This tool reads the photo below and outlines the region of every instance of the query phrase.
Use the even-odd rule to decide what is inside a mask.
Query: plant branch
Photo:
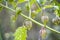
[[[15,12],[15,10],[8,7],[0,3],[0,7],[1,6],[10,10],[14,12]]]
[[[44,26],[44,25],[38,22],[27,16],[21,13],[20,15],[28,19],[37,24],[41,26],[41,27]],[[51,28],[46,25],[46,28],[56,33],[60,34],[60,32],[59,31],[55,31],[57,30]],[[0,7],[1,6],[10,10],[14,12],[16,12],[16,11],[0,3]]]
[[[20,15],[28,19],[37,24],[41,26],[45,26],[44,25],[38,22],[27,16],[23,14]],[[60,34],[60,32],[55,30],[51,28],[46,25],[46,28],[52,31]]]

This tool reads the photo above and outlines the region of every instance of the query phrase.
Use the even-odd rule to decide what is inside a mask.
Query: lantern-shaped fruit
[[[43,40],[46,38],[46,30],[43,26],[39,32],[40,36],[42,39]]]
[[[32,26],[32,21],[28,20],[25,20],[24,22],[24,26],[26,26],[28,30],[30,30]]]
[[[45,15],[43,15],[42,17],[41,15],[41,20],[43,23],[47,23],[49,19],[49,17]]]

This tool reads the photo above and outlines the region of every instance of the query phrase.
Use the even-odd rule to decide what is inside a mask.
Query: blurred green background
[[[24,22],[25,18],[19,15],[16,22],[15,23],[12,22],[11,17],[13,15],[16,13],[13,12],[5,8],[2,9],[2,11],[0,12],[0,40],[13,40],[14,39],[14,36],[13,35],[17,28],[23,25],[23,22]],[[44,14],[49,16],[49,22],[47,24],[50,27],[58,31],[60,31],[60,24],[59,25],[55,25],[52,23],[52,19],[56,17],[56,15],[54,14],[54,8],[50,8],[43,10],[42,11]],[[32,27],[30,31],[28,31],[28,34],[27,33],[28,37],[27,37],[27,40],[38,40],[39,39],[39,31],[41,27],[38,25],[34,23],[34,22]],[[46,30],[47,31],[47,36],[45,40],[60,40],[60,34],[55,33],[47,29]],[[26,4],[27,4],[27,2],[21,3],[21,4],[18,4],[18,7],[21,7],[22,10],[23,12],[23,14],[27,15],[28,16],[28,13],[29,13],[28,10],[26,9]],[[33,19],[39,22],[42,23],[40,18],[41,18],[41,12],[38,12],[38,14],[36,15],[36,17]],[[52,0],[47,0],[45,5],[48,5],[51,4]],[[37,8],[36,4],[34,2],[35,6],[33,5],[33,8],[30,9],[33,11],[33,10],[37,10],[35,8]],[[41,6],[44,6],[40,3],[40,1],[38,0],[36,1],[41,8]],[[9,7],[13,8],[13,6],[9,5]],[[59,0],[55,2],[59,2],[60,5],[60,1]],[[2,3],[5,5],[5,2]],[[44,0],[43,0],[44,1]],[[36,6],[36,7],[35,6]],[[34,7],[35,7],[35,8]]]

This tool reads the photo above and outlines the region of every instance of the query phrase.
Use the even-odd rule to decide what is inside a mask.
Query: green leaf
[[[16,2],[12,2],[12,5],[15,10],[17,6],[17,3]]]
[[[6,0],[10,3],[8,4],[11,4],[15,1],[13,0]]]
[[[53,0],[53,1],[55,4],[56,5],[60,6],[60,2],[59,4],[58,0]]]
[[[9,2],[13,2],[15,0],[8,0]]]
[[[0,8],[0,13],[2,11],[3,7],[1,5]]]
[[[57,0],[53,0],[53,1],[55,4],[55,6],[56,4],[59,8],[57,15],[60,17],[60,2]]]
[[[26,1],[27,0],[18,0],[18,3],[22,3]]]
[[[58,14],[57,14],[60,18],[60,10],[58,10]]]
[[[32,6],[36,1],[37,0],[30,0],[30,6]]]
[[[45,5],[43,8],[45,9],[55,7],[52,5]]]
[[[43,6],[46,2],[46,0],[40,0],[40,2]]]
[[[46,0],[37,0],[38,3],[42,5],[44,5],[46,2]]]
[[[17,28],[15,33],[14,34],[14,38],[15,36],[14,40],[26,40],[27,36],[27,30],[25,26],[23,26],[18,28]]]
[[[27,11],[29,11],[29,5],[27,3],[25,6]]]
[[[38,13],[42,10],[38,8],[36,11]]]
[[[9,0],[4,0],[5,2]]]
[[[0,0],[0,4],[2,1],[4,0]]]
[[[21,8],[17,7],[16,10],[16,16],[17,16],[22,12]]]

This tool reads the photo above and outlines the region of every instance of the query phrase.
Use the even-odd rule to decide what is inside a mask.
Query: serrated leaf
[[[14,34],[14,38],[15,36],[14,40],[26,40],[27,34],[27,30],[25,26],[23,26],[18,28],[17,28],[15,33]]]

